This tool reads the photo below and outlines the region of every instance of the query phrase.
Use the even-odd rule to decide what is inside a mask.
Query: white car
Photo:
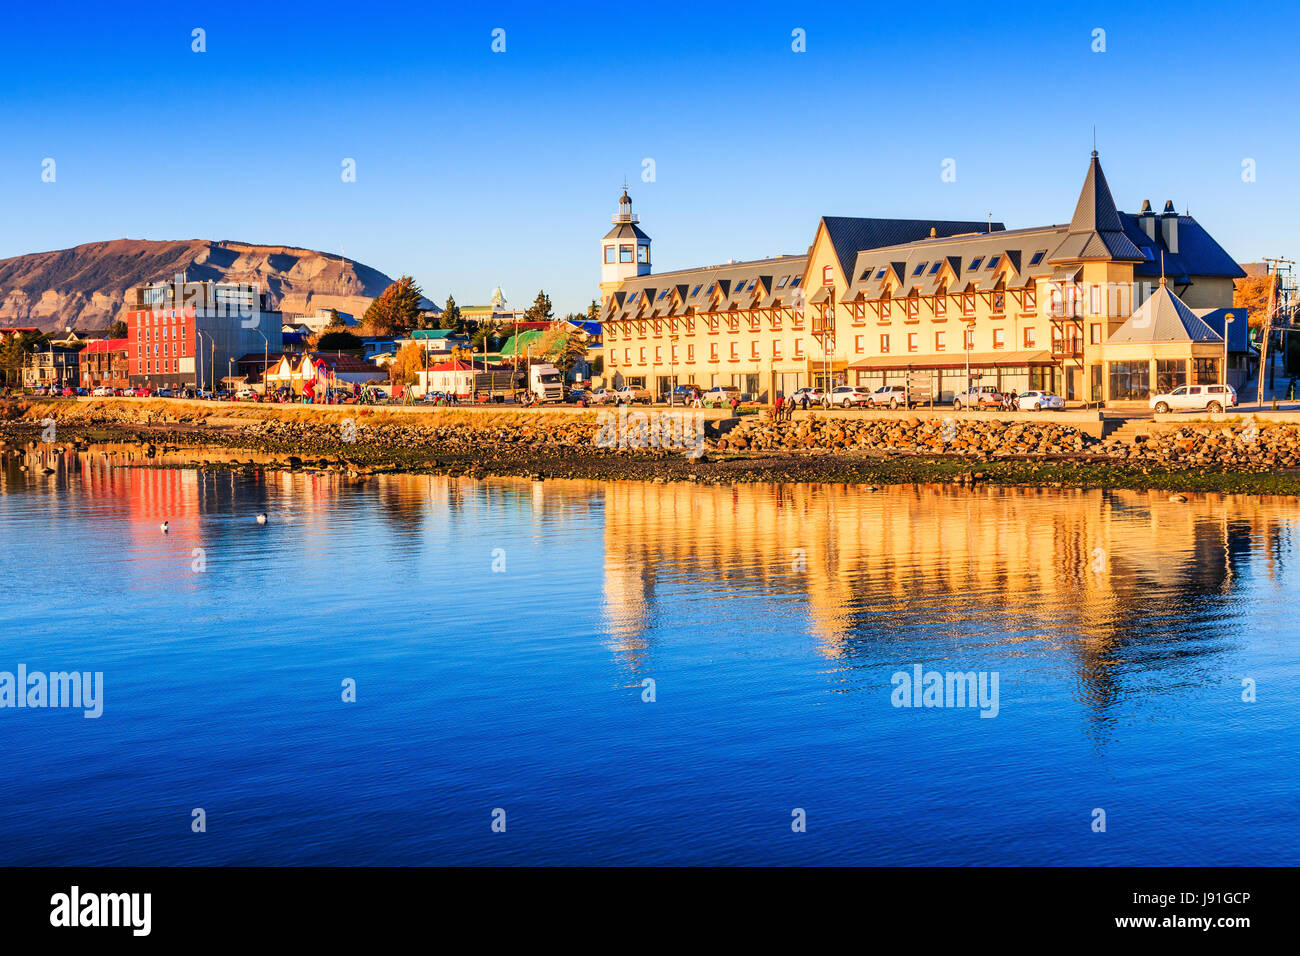
[[[114,395],[114,389],[108,386],[101,385],[95,388],[90,394],[94,397],[110,397]]]
[[[807,396],[809,405],[816,404],[823,404],[825,395],[822,389],[815,387],[801,387],[790,396],[788,400],[797,406],[802,406],[803,396]]]
[[[1064,400],[1059,396],[1051,393],[1035,390],[1028,390],[1018,395],[1018,406],[1021,411],[1064,410]]]
[[[624,386],[613,393],[616,403],[631,405],[639,402],[649,405],[654,401],[654,396],[649,390],[630,386]]]
[[[902,385],[886,385],[878,388],[869,394],[866,404],[870,407],[887,406],[891,408],[910,407],[916,403],[910,402],[906,386]]]
[[[711,408],[729,406],[732,399],[740,400],[740,390],[734,386],[715,386],[704,393],[702,397],[702,406]]]
[[[829,395],[823,400],[826,407],[838,406],[846,409],[855,406],[870,405],[872,393],[859,386],[844,385],[835,387]]]
[[[235,397],[241,401],[255,400],[258,396],[258,392],[249,388],[242,388],[236,392]]]
[[[1216,413],[1237,405],[1237,397],[1232,386],[1220,385],[1184,385],[1176,387],[1170,392],[1153,395],[1149,400],[1149,408],[1160,414],[1176,411],[1195,410]]]

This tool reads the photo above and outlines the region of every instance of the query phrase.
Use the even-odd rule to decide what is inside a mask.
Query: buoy
[[[267,522],[267,517],[265,513],[259,513],[256,518],[257,523],[260,525],[265,525]]]
[[[165,534],[168,533],[169,527],[169,523],[165,520],[160,526],[161,532]]]

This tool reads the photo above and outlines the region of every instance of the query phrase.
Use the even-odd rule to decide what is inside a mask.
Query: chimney
[[[1170,199],[1166,203],[1160,218],[1163,242],[1167,250],[1174,254],[1178,254],[1178,216]]]
[[[1149,199],[1143,200],[1141,210],[1138,218],[1140,226],[1150,240],[1155,241],[1156,237],[1156,218],[1151,206]]]

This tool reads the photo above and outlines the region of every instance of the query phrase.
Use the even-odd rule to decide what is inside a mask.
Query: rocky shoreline
[[[1040,422],[919,418],[859,419],[811,415],[776,423],[765,414],[742,419],[726,432],[710,424],[698,456],[681,447],[643,447],[673,444],[644,426],[611,446],[600,438],[611,417],[512,410],[482,414],[455,412],[417,418],[386,413],[384,409],[249,406],[246,410],[161,403],[81,403],[0,401],[0,455],[6,463],[41,446],[44,425],[55,424],[53,447],[80,452],[106,442],[126,449],[127,464],[224,470],[278,469],[337,473],[357,480],[384,473],[428,473],[478,477],[577,478],[601,480],[696,481],[709,484],[767,482],[1016,484],[1049,487],[1103,487],[1300,495],[1300,426],[1249,421],[1182,424],[1103,440],[1046,418]]]

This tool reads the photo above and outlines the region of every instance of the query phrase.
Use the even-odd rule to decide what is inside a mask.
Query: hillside
[[[161,241],[123,239],[85,244],[69,249],[26,255],[0,260],[0,326],[35,326],[47,331],[71,326],[80,329],[104,329],[118,317],[126,289],[144,282],[170,279],[183,271],[191,282],[213,280],[255,283],[271,293],[282,312],[305,315],[319,308],[334,308],[360,316],[371,301],[393,280],[376,270],[340,256],[292,247],[203,240]]]

